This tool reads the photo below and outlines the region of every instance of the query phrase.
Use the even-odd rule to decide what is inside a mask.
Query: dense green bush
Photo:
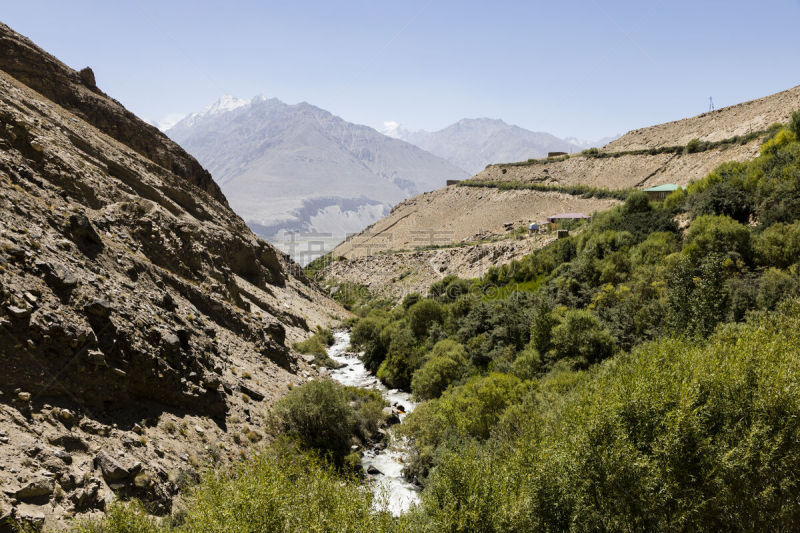
[[[456,443],[471,439],[485,440],[507,407],[522,400],[528,392],[531,386],[530,382],[524,382],[512,375],[499,373],[491,373],[486,376],[474,376],[461,385],[447,389],[439,398],[422,403],[407,417],[400,430],[403,434],[413,438],[417,454],[410,463],[408,468],[410,476],[419,481],[423,481],[433,463],[437,448],[447,443]]]
[[[751,255],[750,233],[747,227],[724,215],[703,215],[695,219],[690,227],[687,237],[687,244],[684,249],[684,253],[693,259],[698,260],[712,253],[725,255],[733,253],[749,261]]]
[[[780,268],[786,268],[800,261],[800,221],[792,224],[777,223],[767,228],[755,238],[754,251],[757,262],[761,265],[769,265]]]
[[[469,294],[472,285],[466,280],[461,279],[454,275],[449,275],[444,278],[432,284],[429,290],[430,297],[442,303],[450,303],[455,301],[460,297]]]
[[[469,445],[441,454],[423,493],[423,506],[415,517],[445,531],[628,530],[792,530],[800,521],[800,510],[793,504],[800,493],[800,394],[800,305],[794,303],[780,314],[759,316],[747,325],[722,328],[705,346],[681,340],[666,340],[637,349],[566,383],[562,374],[553,381],[544,379],[535,399],[507,416],[510,425],[483,446]]]
[[[303,447],[316,450],[329,455],[338,464],[343,464],[344,459],[350,452],[350,447],[355,439],[366,440],[375,431],[382,416],[383,401],[378,393],[340,385],[329,380],[314,380],[294,388],[275,405],[272,413],[278,430],[283,434],[297,440]]]
[[[295,533],[318,532],[349,532],[353,533],[397,531],[390,514],[374,512],[374,495],[357,478],[343,476],[328,465],[326,461],[286,443],[281,443],[243,462],[232,471],[209,471],[205,473],[200,484],[190,491],[183,504],[185,510],[180,523],[158,522],[147,516],[135,505],[115,503],[105,518],[81,521],[70,528],[73,533],[220,533],[290,532]]]
[[[790,121],[787,128],[795,134],[796,138],[800,139],[800,111],[796,111],[791,115]]]
[[[582,368],[600,361],[609,357],[614,353],[615,347],[614,339],[597,318],[590,311],[582,310],[568,310],[552,329],[551,350],[547,352],[547,359],[554,360],[568,359],[577,367]]]
[[[433,300],[424,299],[409,307],[408,312],[409,325],[414,335],[418,338],[424,337],[434,323],[442,324],[444,320],[445,316],[444,308],[437,302]]]
[[[368,316],[358,321],[354,326],[351,332],[351,348],[355,350],[359,350],[363,352],[362,359],[367,369],[375,374],[385,358],[388,348],[386,336],[382,337],[381,333],[387,324],[387,319],[372,315]]]
[[[465,373],[467,366],[467,355],[463,346],[455,341],[447,339],[437,342],[421,367],[414,373],[411,385],[411,391],[418,400],[425,400],[438,397],[450,384],[455,381]]]
[[[691,214],[696,217],[702,215],[725,215],[743,224],[747,224],[754,211],[754,207],[748,194],[743,189],[726,182],[720,182],[709,186],[703,191],[690,197],[687,207]]]
[[[414,335],[409,327],[403,322],[397,322],[387,325],[381,332],[381,342],[388,347],[385,358],[378,368],[377,377],[391,388],[398,388],[407,390],[410,386],[414,371],[421,365],[422,354],[418,336]],[[427,300],[419,303],[429,302],[436,303]]]

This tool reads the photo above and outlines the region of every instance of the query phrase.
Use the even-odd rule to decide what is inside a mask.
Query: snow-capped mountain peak
[[[203,116],[212,115],[231,111],[249,104],[250,100],[240,99],[230,95],[224,95],[213,103],[207,106],[195,115]]]
[[[385,121],[382,127],[378,129],[379,132],[389,137],[398,139],[402,139],[407,136],[410,132],[404,128],[402,124],[398,122],[394,121]]]

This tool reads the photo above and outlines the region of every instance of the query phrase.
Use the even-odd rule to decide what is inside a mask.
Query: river
[[[419,491],[418,487],[406,481],[402,475],[404,453],[402,440],[395,437],[392,428],[389,428],[389,445],[382,449],[369,449],[362,454],[362,464],[366,472],[372,466],[381,473],[368,476],[380,507],[396,515],[402,514],[419,501]],[[402,423],[405,416],[413,410],[416,404],[411,401],[409,394],[395,389],[389,390],[372,374],[367,370],[357,354],[346,351],[350,343],[350,331],[336,331],[334,334],[335,342],[328,350],[329,357],[343,366],[330,372],[331,378],[345,385],[378,390],[390,405],[398,404],[402,406],[405,412],[398,415]]]

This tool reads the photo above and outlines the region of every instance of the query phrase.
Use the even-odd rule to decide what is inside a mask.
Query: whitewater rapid
[[[382,449],[373,448],[365,451],[362,456],[362,465],[366,472],[372,467],[381,473],[367,476],[376,495],[376,500],[379,507],[396,515],[402,514],[419,501],[419,488],[405,480],[402,475],[404,463],[404,441],[395,437],[392,428],[389,428],[389,445]],[[390,405],[401,405],[403,411],[399,415],[401,422],[414,408],[416,404],[411,401],[409,393],[387,388],[372,374],[368,371],[356,353],[346,351],[350,344],[350,331],[336,331],[334,334],[335,342],[328,350],[329,357],[343,366],[330,371],[331,378],[344,385],[378,390]]]

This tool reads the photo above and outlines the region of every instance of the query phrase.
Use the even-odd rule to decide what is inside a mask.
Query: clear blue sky
[[[439,129],[463,117],[491,117],[557,135],[595,138],[704,112],[712,95],[718,108],[800,85],[800,0],[730,1],[490,1],[396,0],[226,2],[170,0],[156,1],[43,1],[3,2],[0,19],[73,67],[92,66],[100,87],[146,120],[157,119],[170,113],[196,111],[227,92],[246,99],[260,93],[294,103],[305,100],[354,122],[376,126],[393,119],[412,129]]]

